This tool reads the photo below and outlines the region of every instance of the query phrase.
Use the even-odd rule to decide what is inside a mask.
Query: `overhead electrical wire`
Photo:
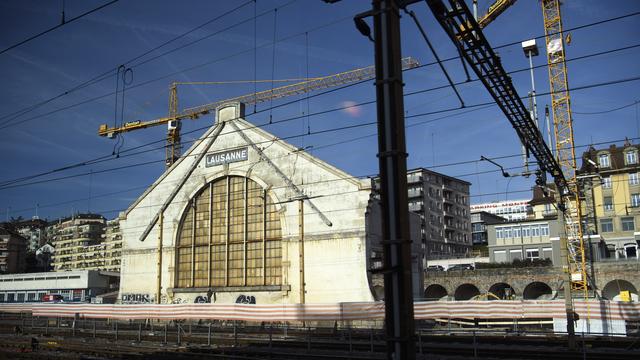
[[[464,165],[481,162],[480,159],[471,160],[441,164],[434,166],[424,167],[428,170],[439,167],[444,167]],[[143,185],[119,191],[102,194],[93,196],[94,199],[128,192],[148,188],[148,185]],[[630,139],[620,139],[584,145],[577,145],[576,148],[579,148],[618,143],[625,140],[639,140],[640,138],[634,138]],[[39,205],[39,208],[54,207],[67,204],[80,202],[88,200],[88,198],[82,198],[71,200],[58,203]],[[501,170],[477,171],[476,172],[464,174],[452,175],[454,177],[462,177],[475,176],[480,174],[493,173],[497,173]],[[490,158],[494,159],[519,158],[521,154],[493,156]],[[351,176],[350,179],[358,180],[375,177],[377,174],[366,174],[368,175]],[[345,178],[339,178],[341,179],[324,180],[306,183],[306,185],[313,185],[321,183],[327,183],[335,181],[341,181]],[[469,197],[476,197],[492,195],[500,195],[505,193],[503,192],[493,193],[470,194]],[[15,214],[23,213],[35,209],[35,207],[31,207],[11,211]],[[629,180],[624,179],[612,180],[611,183],[624,183]],[[510,190],[509,193],[522,192],[528,192],[532,190],[529,189],[525,190]],[[506,170],[523,169],[523,166],[508,167]],[[272,189],[286,188],[286,185],[272,187]],[[174,180],[167,183],[178,182],[181,180]],[[280,157],[290,156],[289,154]],[[319,147],[313,147],[316,149]]]
[[[19,42],[4,49],[0,51],[0,55],[22,45],[37,38],[53,31],[59,28],[83,17],[91,14],[102,9],[119,1],[120,0],[113,0],[111,1],[91,10],[85,12],[68,20],[63,19],[60,24],[39,33]]]
[[[72,165],[35,175],[36,176],[42,176],[50,173],[73,168],[90,164],[94,161],[99,161],[109,159],[109,156],[105,156],[92,160]],[[640,46],[640,44],[628,46],[621,48],[605,51],[583,56],[576,58],[566,60],[571,61],[610,53],[616,51],[626,50]],[[448,109],[435,112],[430,112],[408,116],[408,118],[429,115],[446,111],[451,111],[457,109]],[[353,84],[349,84],[342,87],[329,90],[309,97],[313,97],[318,96],[355,85]],[[406,96],[446,88],[447,86],[440,87],[417,91],[409,94],[405,94]],[[151,143],[136,147],[134,149],[139,148],[163,141],[165,139],[157,141]],[[278,107],[286,105],[301,100],[295,100],[288,103],[278,105]],[[339,110],[345,108],[340,108],[322,112],[323,113]],[[522,69],[511,72],[512,73],[521,71],[525,71],[528,69]],[[25,178],[15,179],[19,181],[27,179],[30,177],[23,177]],[[198,129],[193,131],[198,131],[208,127],[209,126]],[[485,105],[496,105],[491,103],[487,103]],[[473,106],[483,105],[484,104],[477,104]],[[362,106],[362,103],[355,106]],[[131,150],[130,148],[122,152]],[[270,112],[273,108],[269,108]],[[436,64],[435,62],[430,65]],[[366,103],[372,103],[371,101]],[[292,119],[286,119],[287,121]],[[155,152],[155,149],[151,150]],[[7,182],[3,182],[5,185]],[[319,114],[317,113],[313,115]]]
[[[588,115],[596,115],[609,113],[613,112],[627,108],[634,106],[640,103],[640,100],[635,100],[635,101],[629,104],[614,108],[606,110],[593,112],[582,112],[572,111],[573,114]]]
[[[624,19],[630,17],[640,15],[639,11],[619,16],[566,29],[565,32],[573,31],[582,29]],[[94,101],[99,100],[112,94],[106,94],[101,96],[96,97],[68,106],[67,106],[27,119],[27,121],[46,116]],[[135,85],[131,87],[143,86],[149,83],[161,80],[179,73],[189,71],[204,66],[208,65],[213,62],[207,62],[185,69],[184,69],[139,85]],[[352,17],[348,16],[308,30],[308,32],[315,31],[322,28],[327,27],[351,18]],[[519,44],[522,42],[519,41],[503,44],[493,48],[498,49]],[[299,33],[278,40],[279,43],[294,37],[302,35]],[[78,89],[78,86],[59,95],[54,98],[58,98]],[[250,49],[233,54],[227,58],[240,55],[252,50]],[[441,61],[446,62],[459,59],[457,55]],[[38,104],[43,105],[52,101],[54,97]],[[1,120],[13,114],[10,114],[0,117]],[[109,74],[114,69],[111,69],[102,74]],[[252,0],[242,4],[241,6],[251,3]],[[545,37],[545,35],[539,35],[536,39]],[[421,65],[417,68],[423,67],[428,65]],[[267,45],[261,45],[260,48]],[[41,106],[37,104],[32,106],[38,106]],[[13,113],[14,115],[20,111]],[[277,12],[277,8],[274,10]],[[89,83],[90,80],[85,83]]]
[[[43,101],[6,115],[0,116],[0,120],[3,120],[9,117],[19,116],[29,112],[49,103],[57,99],[113,76],[112,72],[122,65],[136,61],[149,54],[206,26],[225,17],[251,3],[254,0],[249,0],[232,9],[220,14],[205,22],[152,48],[126,61],[122,64],[110,69],[87,80],[55,96]],[[163,54],[162,56],[182,48],[185,46],[184,46]],[[145,62],[136,64],[133,66],[138,66],[152,60],[145,60]],[[192,42],[188,45],[195,43],[196,42]],[[156,59],[157,57],[151,58]]]
[[[237,56],[249,53],[254,50],[250,48],[245,50],[244,50],[195,65],[152,79],[130,86],[130,90],[141,87],[190,71],[209,65],[236,57]],[[110,92],[66,106],[54,110],[12,123],[5,122],[0,124],[0,129],[6,128],[47,116],[63,111],[67,110],[89,103],[112,96],[114,92]],[[346,20],[352,17],[344,17],[337,20],[308,29],[307,32],[313,32]],[[304,32],[283,37],[277,40],[277,42],[281,42],[303,35]],[[271,44],[266,43],[257,47],[262,48]],[[141,64],[136,64],[131,67],[139,66]]]
[[[254,127],[263,127],[268,125],[290,121],[302,118],[306,116],[315,116],[341,110],[355,106],[360,106],[374,103],[374,100],[354,105],[340,107],[322,111],[316,112],[312,114],[291,117],[274,122],[270,122],[267,124],[257,125]],[[631,81],[635,81],[640,80],[640,76],[616,80],[581,86],[569,89],[572,91],[581,90],[602,86],[606,86]],[[103,156],[94,161],[88,161],[64,167],[36,175],[37,177],[68,169],[87,165],[96,161],[106,160],[110,156]],[[455,108],[450,108],[406,116],[406,119],[444,113],[462,109],[460,106]],[[496,106],[495,102],[489,101],[490,102],[468,105],[463,109],[467,109],[487,106]],[[342,87],[330,89],[320,93],[311,95],[308,97],[315,97],[339,90],[345,87],[353,85],[349,84]],[[404,95],[409,96],[443,88],[443,86],[439,87],[416,91]],[[17,180],[3,181],[0,185],[0,189],[9,182],[21,181],[29,179],[31,177],[24,177]],[[287,103],[276,105],[276,107],[280,107],[303,100],[304,99],[297,99]],[[373,125],[376,123],[374,122],[367,123],[349,127],[349,128]],[[184,134],[204,130],[210,126],[209,125],[191,131]],[[138,148],[146,146],[163,141],[165,139],[156,141],[137,147]],[[256,112],[257,113],[247,115],[247,117],[263,112],[269,111],[271,109],[264,109]],[[550,94],[550,92],[537,94],[541,96]],[[127,148],[123,153],[129,151]],[[584,55],[581,59],[585,59]],[[634,46],[640,46],[639,44]]]

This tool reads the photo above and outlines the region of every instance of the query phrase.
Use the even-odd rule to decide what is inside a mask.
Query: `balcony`
[[[423,178],[422,173],[412,173],[407,175],[407,182],[410,184],[421,183],[423,182]]]
[[[422,187],[416,187],[412,188],[409,188],[408,191],[408,197],[410,198],[421,197],[419,198],[423,197],[424,192]]]
[[[423,212],[424,210],[424,205],[421,203],[409,203],[409,211],[416,212]]]

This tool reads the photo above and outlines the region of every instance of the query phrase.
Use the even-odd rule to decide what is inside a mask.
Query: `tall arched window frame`
[[[176,249],[176,288],[232,287],[282,285],[281,269],[282,240],[279,216],[275,205],[265,190],[249,178],[237,176],[227,176],[216,180],[203,187],[191,200],[180,221]]]

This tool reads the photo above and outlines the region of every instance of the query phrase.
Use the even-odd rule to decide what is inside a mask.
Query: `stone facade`
[[[547,299],[556,298],[563,295],[564,280],[566,276],[559,267],[531,267],[524,268],[478,269],[474,271],[462,271],[428,272],[425,278],[425,299],[434,300],[446,298],[452,300],[468,300],[475,297],[486,298],[487,291],[502,298],[506,298],[505,289],[511,288],[509,299]],[[637,275],[640,270],[640,264],[631,261],[612,263],[594,263],[592,277],[595,282],[596,292],[599,297],[617,301],[620,291],[630,291],[634,300],[638,302],[638,289],[640,289],[640,279]]]

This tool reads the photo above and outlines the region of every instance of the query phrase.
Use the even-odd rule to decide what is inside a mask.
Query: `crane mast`
[[[212,112],[220,105],[231,102],[241,102],[245,104],[254,104],[332,87],[375,78],[375,66],[369,66],[331,75],[311,79],[297,83],[227,99],[178,111],[177,83],[173,83],[170,88],[169,105],[169,112],[168,116],[152,120],[127,122],[120,126],[110,127],[106,124],[99,125],[98,135],[113,138],[118,134],[160,125],[168,124],[166,155],[166,166],[169,167],[179,158],[181,150],[180,137],[180,120],[195,119]],[[403,70],[419,67],[418,61],[410,57],[406,57],[401,60]]]
[[[567,240],[569,268],[572,278],[572,289],[583,291],[586,299],[588,289],[587,266],[583,233],[581,202],[576,175],[576,160],[572,118],[564,46],[562,22],[559,0],[542,0],[542,7],[544,22],[551,100],[556,146],[556,153],[557,161],[567,181],[567,196],[563,202],[565,207],[564,216],[564,224]]]

